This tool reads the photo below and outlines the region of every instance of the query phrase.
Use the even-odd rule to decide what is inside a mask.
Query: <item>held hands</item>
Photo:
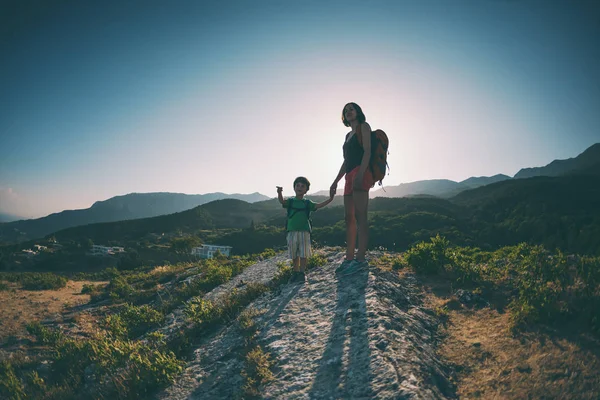
[[[280,193],[282,193],[283,187],[277,186],[276,185],[278,195]]]
[[[333,199],[336,193],[337,187],[337,182],[335,182],[331,185],[330,190],[330,199]]]

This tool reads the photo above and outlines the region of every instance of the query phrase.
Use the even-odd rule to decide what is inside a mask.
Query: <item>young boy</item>
[[[287,240],[289,255],[293,262],[293,273],[291,281],[298,282],[305,282],[306,259],[311,256],[310,226],[309,217],[310,212],[315,211],[329,204],[334,199],[334,191],[330,190],[330,198],[321,203],[315,203],[310,200],[304,198],[304,196],[310,188],[310,182],[304,177],[298,177],[293,182],[295,196],[284,200],[282,195],[283,187],[277,187],[278,199],[284,208],[288,209],[287,232]]]

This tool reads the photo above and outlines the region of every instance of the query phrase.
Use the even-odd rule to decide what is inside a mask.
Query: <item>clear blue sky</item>
[[[386,130],[391,140],[387,186],[424,179],[446,178],[459,181],[471,176],[514,175],[520,168],[545,165],[555,159],[572,158],[600,140],[600,8],[597,1],[498,0],[330,1],[249,0],[245,1],[7,1],[0,8],[0,211],[34,218],[67,209],[87,208],[95,201],[133,192],[228,193],[258,192],[275,197],[275,185],[284,186],[284,194],[291,194],[292,179],[301,174],[311,179],[313,192],[328,188],[342,163],[341,145],[347,130],[340,121],[342,106],[351,100],[361,105],[372,127]]]

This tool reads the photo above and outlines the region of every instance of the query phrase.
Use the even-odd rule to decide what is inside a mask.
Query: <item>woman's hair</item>
[[[294,181],[293,186],[295,189],[296,184],[300,182],[305,184],[307,188],[307,192],[310,188],[310,183],[307,178],[300,176],[302,177],[297,177]]]
[[[358,122],[362,124],[362,123],[366,122],[366,117],[363,112],[360,106],[355,103],[351,102],[345,105],[342,111],[342,120],[345,126],[350,126],[350,124],[345,118],[344,111],[346,107],[346,106],[351,105],[354,107],[357,113],[357,118]]]

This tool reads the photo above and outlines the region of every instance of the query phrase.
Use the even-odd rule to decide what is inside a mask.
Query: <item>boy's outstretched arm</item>
[[[334,198],[334,191],[332,190],[330,190],[330,198],[322,202],[315,205],[315,210],[317,210],[329,204]]]
[[[285,202],[283,198],[282,193],[283,188],[278,186],[277,187],[278,199],[281,204],[284,205],[285,205]]]

